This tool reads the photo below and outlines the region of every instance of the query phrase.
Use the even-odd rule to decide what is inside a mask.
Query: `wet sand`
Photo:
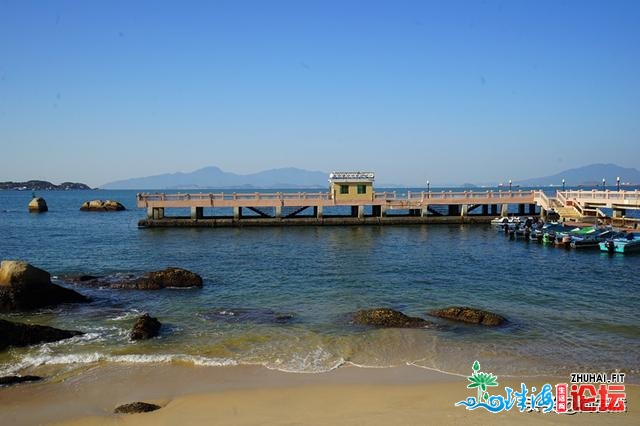
[[[196,367],[184,365],[104,365],[95,366],[67,378],[0,389],[0,416],[3,424],[21,425],[46,424],[84,425],[232,424],[247,425],[270,424],[386,424],[511,424],[515,422],[533,424],[640,424],[640,410],[634,410],[640,398],[640,386],[626,385],[628,411],[619,415],[610,413],[562,415],[553,413],[519,412],[515,406],[508,412],[492,414],[482,410],[469,411],[455,403],[475,394],[475,389],[467,389],[467,378],[409,366],[380,369],[345,367],[323,374],[299,374],[274,371],[257,366],[213,367]],[[520,378],[498,377],[499,385],[492,394],[504,394],[504,385],[517,389],[523,381],[528,387],[567,382],[567,378]],[[127,415],[112,414],[115,406],[135,401],[151,402],[163,406],[160,410],[150,413]]]

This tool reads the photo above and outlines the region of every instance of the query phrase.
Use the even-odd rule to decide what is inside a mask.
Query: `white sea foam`
[[[132,310],[108,319],[108,321],[116,321],[129,320],[135,318],[141,314],[141,311],[134,309]]]
[[[26,368],[47,365],[57,365],[90,364],[100,362],[127,363],[134,364],[147,364],[181,362],[201,366],[227,366],[238,365],[235,360],[224,358],[209,358],[205,357],[180,354],[139,354],[117,355],[109,355],[97,352],[69,354],[61,355],[52,354],[49,348],[44,348],[38,354],[27,356],[18,364],[9,366],[0,371],[6,375]]]
[[[319,346],[307,354],[295,354],[289,359],[283,359],[279,358],[272,362],[266,362],[262,364],[269,369],[293,373],[321,373],[331,371],[343,365],[346,361],[341,357],[337,357],[324,348]]]

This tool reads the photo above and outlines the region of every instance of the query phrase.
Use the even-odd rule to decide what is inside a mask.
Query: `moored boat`
[[[627,253],[636,252],[640,251],[640,232],[628,232],[625,236],[616,238],[612,238],[605,241],[599,243],[600,250],[605,251],[609,253]]]

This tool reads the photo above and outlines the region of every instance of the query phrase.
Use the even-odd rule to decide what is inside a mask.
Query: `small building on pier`
[[[332,198],[335,202],[351,201],[356,200],[362,201],[373,199],[373,184],[375,177],[374,172],[338,172],[334,171],[329,174],[330,193]]]

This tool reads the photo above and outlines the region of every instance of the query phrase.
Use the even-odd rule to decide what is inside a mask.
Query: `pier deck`
[[[636,191],[557,191],[556,197],[550,197],[540,190],[514,191],[435,191],[408,192],[399,197],[397,192],[374,192],[366,198],[336,199],[330,192],[218,193],[146,193],[137,195],[137,207],[147,209],[148,217],[139,222],[140,227],[202,226],[206,227],[227,226],[291,225],[406,224],[443,222],[448,223],[487,222],[497,215],[507,215],[510,205],[517,205],[519,215],[545,215],[548,210],[562,210],[567,217],[575,212],[575,217],[602,216],[601,208],[613,208],[613,218],[623,218],[627,209],[640,209],[640,193]],[[165,209],[190,209],[190,216],[165,216]],[[329,209],[335,211],[335,207],[343,207],[343,214],[328,214]],[[204,208],[213,213],[206,217]],[[221,209],[226,210],[228,214],[220,214]],[[309,215],[309,208],[313,209],[313,214]]]

